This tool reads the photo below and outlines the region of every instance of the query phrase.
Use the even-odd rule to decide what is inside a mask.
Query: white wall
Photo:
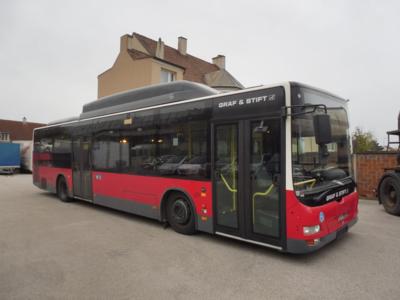
[[[20,144],[20,149],[21,165],[21,169],[32,171],[32,147],[33,145],[31,140],[16,140],[12,142]]]

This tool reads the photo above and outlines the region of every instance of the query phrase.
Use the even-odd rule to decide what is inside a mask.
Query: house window
[[[11,141],[10,140],[10,134],[5,132],[0,132],[0,141],[7,142]]]
[[[165,69],[161,69],[160,80],[161,83],[166,83],[171,82],[176,80],[176,73]]]

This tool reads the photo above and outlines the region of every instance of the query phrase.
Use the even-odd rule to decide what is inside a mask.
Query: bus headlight
[[[314,226],[307,226],[303,227],[303,231],[304,235],[310,235],[318,233],[320,230],[320,225],[316,225]]]

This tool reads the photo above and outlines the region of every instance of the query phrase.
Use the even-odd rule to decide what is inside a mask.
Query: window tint
[[[237,199],[238,186],[238,124],[225,124],[223,125],[217,125],[215,131],[215,153],[214,157],[215,169],[215,190],[217,201],[217,223],[221,225],[233,228],[238,228],[238,213],[237,209],[238,205],[238,197]]]
[[[280,228],[279,225],[280,212],[279,189],[280,163],[280,121],[275,119],[262,120],[251,123],[251,133],[250,131],[251,142],[249,146],[250,154],[250,165],[252,177],[250,175],[250,191],[252,208],[253,228],[254,233],[278,237]]]
[[[66,168],[70,168],[71,166],[71,139],[67,137],[57,137],[54,139],[53,152],[53,166],[55,167]]]
[[[51,138],[41,138],[40,141],[39,152],[52,152],[53,150],[53,139]]]
[[[126,145],[127,141],[121,138],[118,133],[111,131],[96,136],[93,143],[92,152],[92,158],[93,168],[97,170],[116,171],[123,167],[127,167],[127,161],[122,159],[124,155],[121,155],[122,148],[127,148],[120,145]],[[123,152],[126,153],[126,150]]]
[[[209,175],[210,164],[208,163],[207,144],[207,121],[197,121],[184,124],[171,124],[167,126],[160,127],[156,125],[135,128],[131,130],[122,131],[119,136],[119,143],[121,148],[119,153],[121,162],[125,165],[120,166],[120,171],[144,175],[163,176],[184,176],[199,177],[203,178]],[[94,148],[94,162],[98,168],[100,166],[96,162],[102,157],[103,161],[107,160],[106,153],[99,153],[112,150],[97,150]],[[94,147],[103,148],[108,146],[103,143],[97,145],[95,141]],[[101,167],[104,168],[110,168],[109,164]],[[95,153],[96,150],[99,154]]]
[[[49,129],[45,129],[41,130],[35,132],[34,141],[34,149],[35,157],[34,162],[37,167],[39,165],[44,166],[60,168],[71,168],[71,154],[72,148],[71,141],[71,137],[60,128],[53,128]]]
[[[203,114],[204,110],[204,104],[191,105],[191,106],[170,107],[164,108],[159,112],[155,111],[151,114],[147,111],[136,114],[133,118],[133,123],[130,129],[120,131],[120,138],[125,141],[124,148],[121,152],[123,162],[129,160],[129,167],[121,171],[143,175],[184,177],[199,178],[209,177],[210,169],[208,146],[208,122]]]
[[[154,130],[150,129],[142,131],[140,127],[134,135],[129,137],[130,149],[130,168],[134,173],[141,174],[152,174],[156,167],[158,163],[156,155],[156,151],[158,140],[155,135]]]
[[[126,138],[122,136],[121,138],[120,136],[120,155],[118,163],[118,166],[121,171],[128,171],[129,169],[129,140]]]
[[[138,112],[132,115],[132,123],[124,129],[117,129],[116,123],[123,123],[116,121],[112,130],[100,132],[95,135],[92,152],[93,169],[114,172],[122,172],[143,175],[200,178],[209,178],[210,174],[208,136],[208,121],[206,116],[204,102],[176,107],[169,107],[158,110]]]

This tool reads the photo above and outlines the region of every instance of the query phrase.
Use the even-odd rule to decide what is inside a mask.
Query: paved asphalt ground
[[[359,214],[360,220],[342,239],[311,255],[290,255],[220,237],[203,234],[184,236],[162,227],[158,222],[81,202],[62,203],[54,196],[32,186],[30,174],[29,175],[0,176],[0,299],[52,299],[57,298],[82,299],[289,299],[400,299],[400,218],[389,215],[374,201],[361,201]]]

